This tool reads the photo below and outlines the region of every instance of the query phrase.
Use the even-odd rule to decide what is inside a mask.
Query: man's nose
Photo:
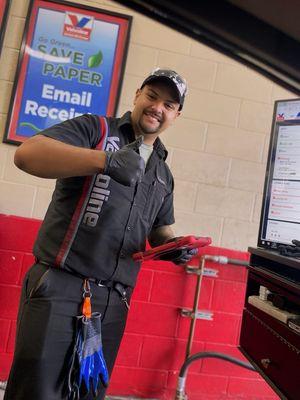
[[[158,113],[162,113],[164,105],[163,101],[157,100],[156,101],[152,103],[151,108],[154,111]]]

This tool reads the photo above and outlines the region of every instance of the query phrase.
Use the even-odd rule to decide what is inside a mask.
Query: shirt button
[[[127,230],[130,231],[131,229],[130,225],[129,227],[128,225]]]
[[[120,252],[120,258],[125,258],[125,256],[124,252]]]

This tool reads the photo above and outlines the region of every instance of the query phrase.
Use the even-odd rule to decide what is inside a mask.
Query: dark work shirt
[[[157,138],[142,181],[134,187],[127,187],[115,181],[107,175],[100,173],[93,176],[87,176],[58,179],[53,196],[34,246],[34,255],[40,260],[86,277],[116,281],[134,287],[141,263],[133,261],[132,254],[145,249],[146,239],[152,229],[174,223],[173,200],[173,177],[165,161],[167,152],[161,141]],[[99,150],[114,151],[135,140],[129,111],[121,118],[105,118],[87,114],[64,122],[42,131],[41,134],[72,145]]]

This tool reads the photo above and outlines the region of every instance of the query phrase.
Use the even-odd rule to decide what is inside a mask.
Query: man
[[[173,178],[165,161],[167,152],[158,136],[172,124],[180,114],[186,93],[186,82],[174,71],[157,69],[146,78],[135,94],[133,113],[128,112],[121,118],[106,118],[88,114],[69,120],[47,129],[23,143],[16,152],[15,164],[27,173],[46,178],[57,178],[55,191],[34,246],[35,263],[25,277],[18,319],[18,328],[14,360],[4,400],[51,400],[84,398],[69,391],[72,384],[66,382],[73,361],[76,316],[81,314],[83,286],[88,284],[88,291],[92,292],[92,311],[101,314],[103,351],[109,374],[112,370],[126,323],[128,304],[140,267],[132,258],[133,253],[144,250],[147,237],[152,247],[175,239],[170,225],[174,223],[173,208]],[[193,254],[186,251],[177,251],[164,258],[178,264],[187,262]],[[101,386],[95,398],[91,389],[84,399],[104,399],[105,388]]]

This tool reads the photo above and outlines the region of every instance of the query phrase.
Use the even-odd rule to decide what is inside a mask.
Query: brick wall
[[[185,76],[189,84],[189,91],[182,115],[162,137],[169,150],[169,163],[175,177],[175,189],[176,235],[193,234],[212,236],[214,245],[245,251],[249,245],[256,244],[265,167],[274,100],[296,97],[265,78],[223,55],[189,38],[112,1],[104,0],[73,0],[73,2],[132,15],[133,19],[127,62],[121,94],[118,115],[131,108],[135,92],[146,75],[156,66],[174,68]],[[18,170],[13,163],[15,146],[0,144],[0,212],[27,217],[42,219],[51,197],[54,181],[32,177]],[[4,134],[4,130],[29,0],[12,0],[7,30],[0,62],[0,140]]]
[[[196,279],[195,275],[187,275],[182,268],[167,262],[148,261],[144,263],[138,279],[138,283],[134,293],[126,329],[109,390],[110,394],[153,398],[168,400],[174,398],[177,384],[178,372],[184,360],[189,328],[190,320],[180,315],[180,308],[192,308]],[[214,312],[212,321],[198,320],[196,327],[192,353],[203,351],[217,351],[243,359],[237,347],[244,299],[246,276],[246,268],[227,265],[222,266],[208,262],[205,267],[218,269],[218,278],[203,277],[198,309]],[[30,251],[41,221],[19,217],[0,215],[0,324],[0,380],[6,380],[8,375],[13,355],[17,310],[23,276],[34,260]],[[193,363],[189,370],[186,388],[190,400],[228,399],[273,400],[278,398],[258,374],[219,360],[206,359]],[[213,247],[205,249],[205,254],[223,255],[244,260],[248,258],[248,253]],[[198,265],[196,259],[193,264]]]
[[[256,243],[264,174],[274,100],[294,97],[295,96],[258,74],[213,50],[110,0],[73,0],[73,2],[132,15],[133,19],[130,42],[118,115],[131,108],[135,91],[152,68],[157,66],[174,68],[188,79],[189,91],[182,115],[162,137],[169,150],[168,161],[175,178],[176,235],[195,234],[212,237],[215,246],[245,251],[248,246]],[[111,388],[114,393],[152,394],[160,398],[173,398],[176,374],[183,357],[189,321],[180,317],[178,310],[184,304],[190,304],[194,279],[166,263],[148,263],[143,266],[135,294],[122,349],[120,353]],[[22,277],[32,261],[31,249],[33,238],[44,215],[53,191],[54,181],[30,176],[17,169],[13,162],[15,146],[0,143],[0,212],[26,218],[2,217],[5,229],[0,231],[0,380],[7,376],[12,354],[16,312]],[[236,354],[245,275],[245,270],[223,265],[216,281],[211,278],[204,279],[200,302],[202,307],[214,310],[214,322],[199,321],[196,333],[195,350],[214,349]],[[255,399],[274,398],[264,382],[253,374],[217,361],[206,360],[192,367],[188,382],[188,390],[198,399],[250,398]],[[0,142],[3,137],[29,0],[12,0],[0,64]],[[245,253],[229,253],[241,256]]]
[[[35,238],[41,222],[37,220],[29,220],[25,218],[1,215],[0,213],[0,224],[1,228],[0,233],[0,380],[4,380],[7,378],[12,359],[16,326],[16,319],[22,283],[24,275],[34,260],[33,256],[31,252],[34,238]]]

